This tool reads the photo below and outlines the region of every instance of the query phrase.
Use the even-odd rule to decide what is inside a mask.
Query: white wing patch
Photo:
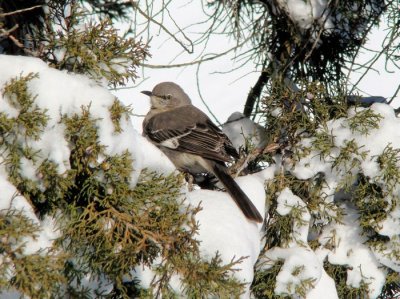
[[[191,133],[191,131],[189,131],[181,135],[176,136],[172,138],[167,139],[161,142],[160,145],[171,149],[175,149],[179,147],[179,139]]]
[[[172,149],[176,149],[179,145],[179,137],[173,137],[175,138],[171,138],[163,141],[159,144],[161,145],[168,148]]]

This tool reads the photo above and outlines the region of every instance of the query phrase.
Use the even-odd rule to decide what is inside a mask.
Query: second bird
[[[258,210],[228,172],[225,163],[231,161],[232,157],[238,159],[238,153],[226,135],[210,120],[206,114],[191,104],[191,100],[179,85],[172,82],[163,82],[156,85],[152,91],[141,91],[151,98],[151,108],[143,122],[143,133],[149,140],[163,151],[179,170],[195,176],[202,173],[211,173],[217,177],[224,186],[246,217],[254,222],[262,222],[263,219]]]

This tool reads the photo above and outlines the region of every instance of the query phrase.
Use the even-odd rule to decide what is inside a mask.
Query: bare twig
[[[0,37],[6,37],[10,39],[16,46],[22,49],[23,49],[23,51],[29,55],[33,56],[37,56],[36,54],[25,47],[24,46],[16,37],[11,34],[14,31],[19,28],[19,27],[18,23],[11,28],[7,30],[0,28]]]
[[[41,5],[38,5],[34,6],[27,8],[14,11],[5,13],[0,13],[0,17],[4,17],[12,15],[21,13],[32,10],[43,6]]]
[[[251,152],[247,155],[240,158],[230,169],[230,173],[235,177],[237,177],[247,166],[250,162],[254,160],[261,155],[269,153],[272,153],[278,150],[282,145],[278,143],[274,142],[269,144],[264,148],[256,148]]]
[[[399,84],[395,92],[392,96],[390,100],[389,99],[388,104],[391,104],[392,102],[396,97],[400,90],[400,84]]]
[[[202,64],[198,64],[196,71],[196,81],[198,93],[201,100],[205,106],[208,111],[217,123],[220,127],[221,125],[221,124],[215,115],[209,107],[203,97],[201,93],[199,78],[199,74],[200,66]]]
[[[17,24],[15,25],[11,28],[7,30],[6,30],[2,28],[0,28],[0,36],[8,36],[14,31],[19,28],[19,25]]]
[[[132,0],[130,0],[132,7],[135,9],[144,17],[150,22],[152,22],[157,25],[163,30],[170,36],[190,54],[194,53],[193,52],[193,44],[191,40],[187,39],[185,35],[184,36],[188,41],[190,44],[191,49],[190,49],[171,32],[161,23],[157,21],[153,18],[151,17],[142,10],[139,7],[138,3]]]
[[[204,55],[201,59],[190,62],[182,63],[178,64],[160,65],[156,65],[141,63],[140,65],[144,67],[155,69],[176,68],[194,65],[213,60],[223,56],[241,47],[247,40],[244,41],[244,42],[229,49],[228,50],[218,54],[206,54],[208,55],[212,55],[212,56],[205,58]]]

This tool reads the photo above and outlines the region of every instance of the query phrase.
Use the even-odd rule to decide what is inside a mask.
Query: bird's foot
[[[194,177],[189,173],[185,173],[185,177],[187,182],[188,182],[188,188],[189,192],[193,191],[194,189]]]

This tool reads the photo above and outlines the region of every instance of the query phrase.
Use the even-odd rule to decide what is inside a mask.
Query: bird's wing
[[[233,157],[237,158],[238,154],[228,138],[202,111],[191,105],[187,105],[171,110],[157,114],[150,118],[144,125],[144,134],[155,143],[162,146],[179,151],[198,155],[205,158],[223,162],[228,162]]]

